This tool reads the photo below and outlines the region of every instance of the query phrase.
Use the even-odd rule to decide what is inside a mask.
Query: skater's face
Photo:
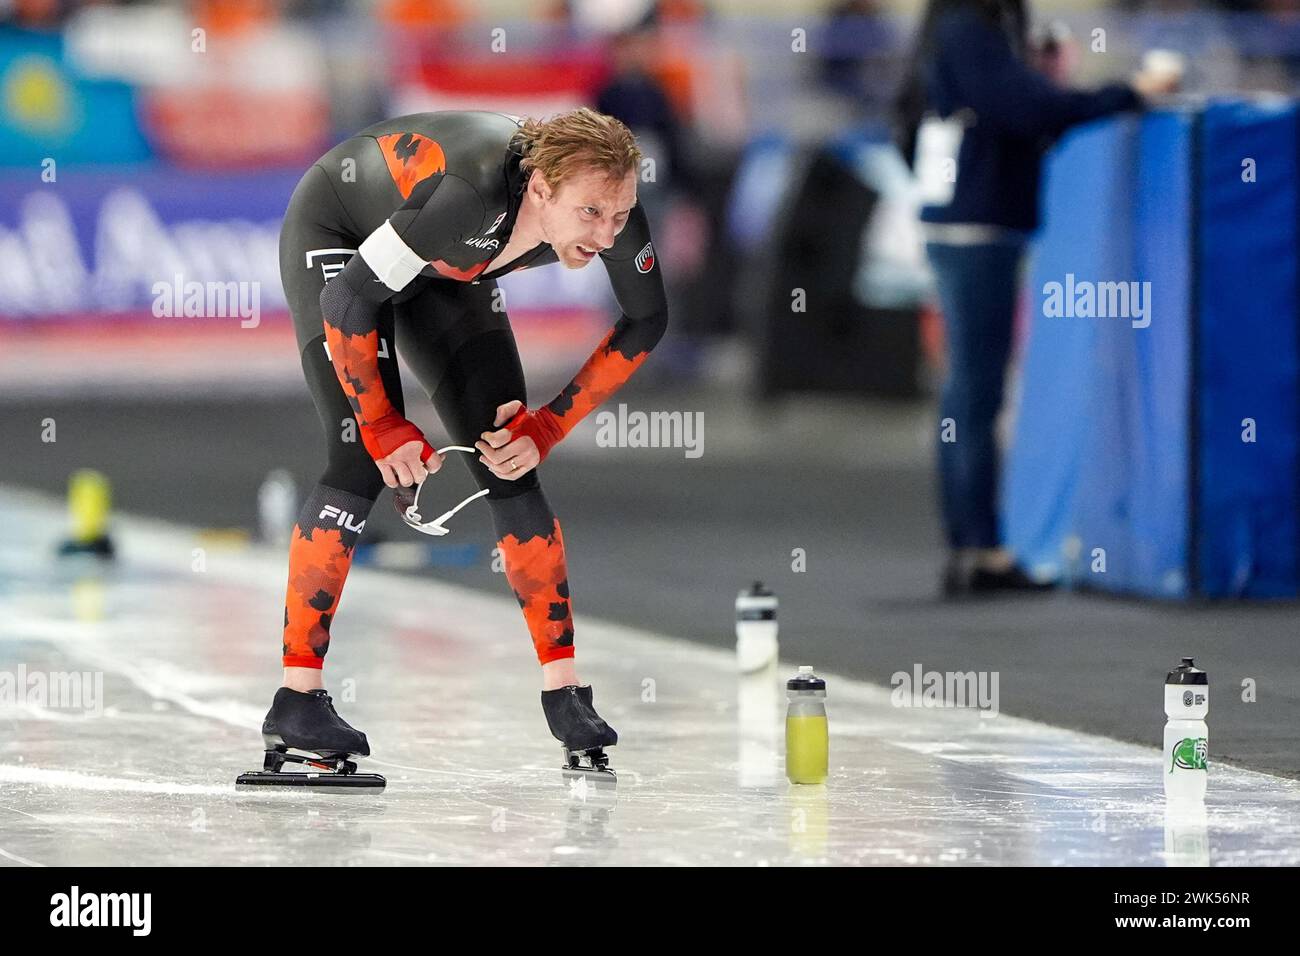
[[[604,171],[592,170],[578,173],[563,182],[558,189],[551,189],[539,172],[535,172],[529,187],[530,195],[537,205],[542,237],[555,251],[560,262],[569,269],[583,268],[601,252],[611,247],[624,227],[637,200],[635,171],[629,171],[623,178],[610,180]]]

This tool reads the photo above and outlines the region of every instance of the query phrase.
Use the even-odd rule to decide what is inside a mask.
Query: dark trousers
[[[994,548],[1000,543],[997,507],[999,458],[994,426],[1004,395],[1005,372],[1010,350],[1023,244],[1010,242],[969,245],[927,244],[927,255],[935,271],[945,328],[948,368],[941,395],[938,452],[941,509],[948,545],[953,548]]]

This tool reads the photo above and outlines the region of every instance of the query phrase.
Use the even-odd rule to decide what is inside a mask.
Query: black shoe
[[[605,746],[617,745],[618,735],[596,712],[593,705],[593,691],[591,685],[582,685],[577,687],[577,694],[579,698],[587,708],[588,715],[593,721],[607,736]]]
[[[351,756],[370,756],[366,736],[350,726],[338,716],[327,693],[322,688],[303,693],[282,686],[277,692],[262,727],[265,749],[263,769],[240,774],[235,782],[238,789],[271,787],[320,788],[369,791],[382,790],[386,785],[385,777],[377,774],[359,774]],[[284,772],[285,765],[307,767],[303,772]]]
[[[1053,590],[1057,584],[1051,581],[1043,582],[1033,579],[1020,567],[1014,564],[1002,570],[993,570],[968,563],[959,558],[952,558],[945,568],[942,585],[944,596],[956,597],[1005,593],[1038,593]]]
[[[602,727],[595,721],[599,720],[581,695],[580,690],[575,684],[556,689],[541,691],[541,701],[550,732],[568,751],[579,752],[594,750],[613,743],[617,738],[607,726]]]
[[[1006,569],[998,571],[976,568],[971,580],[971,590],[978,593],[987,592],[1017,591],[1024,592],[1043,592],[1053,590],[1057,584],[1053,581],[1039,581],[1030,577],[1023,569],[1015,564]]]
[[[370,756],[367,737],[341,719],[333,707],[331,698],[324,689],[317,689],[304,693],[281,686],[277,691],[261,730],[270,750],[276,744],[286,747],[321,754],[343,754],[361,756]]]

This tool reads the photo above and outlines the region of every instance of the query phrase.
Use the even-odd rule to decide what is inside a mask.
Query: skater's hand
[[[422,460],[421,455],[426,445],[421,441],[410,441],[402,445],[387,456],[375,461],[388,488],[395,488],[400,485],[406,487],[419,484],[429,475],[436,473],[441,467],[443,459],[436,451],[429,455],[427,460]]]
[[[541,458],[534,440],[525,435],[511,441],[511,430],[500,427],[513,418],[524,406],[522,401],[513,400],[498,407],[494,423],[495,431],[484,431],[475,446],[481,454],[479,459],[497,478],[513,481],[527,473],[540,463]]]

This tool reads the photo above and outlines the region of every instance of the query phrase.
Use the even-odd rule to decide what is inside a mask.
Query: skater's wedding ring
[[[512,458],[511,460],[512,464],[511,470],[513,471],[518,469],[518,464],[516,459]]]

